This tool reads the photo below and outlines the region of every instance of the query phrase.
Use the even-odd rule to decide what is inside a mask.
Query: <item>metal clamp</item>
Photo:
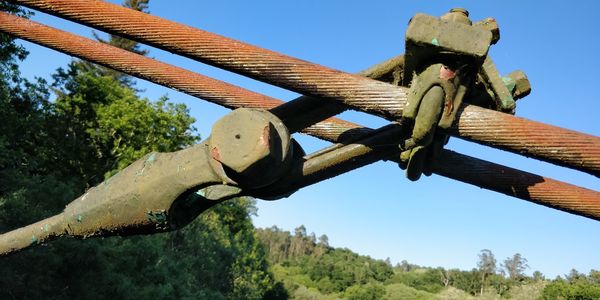
[[[527,95],[530,90],[529,82],[523,72],[515,72],[506,77],[501,77],[494,64],[487,54],[490,46],[499,40],[500,34],[498,26],[494,19],[488,18],[474,24],[470,21],[467,10],[456,8],[439,18],[417,13],[411,21],[406,33],[406,52],[403,79],[405,84],[410,84],[408,100],[403,112],[401,123],[405,127],[404,140],[400,145],[402,152],[400,158],[400,167],[407,170],[407,177],[411,180],[418,180],[423,173],[429,175],[438,155],[448,138],[438,127],[443,130],[451,127],[463,101],[468,102],[506,112],[515,113],[515,99]]]

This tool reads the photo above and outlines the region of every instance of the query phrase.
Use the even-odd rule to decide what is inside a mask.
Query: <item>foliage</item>
[[[385,294],[382,299],[387,299],[391,300],[398,299],[415,299],[422,300],[437,299],[434,294],[423,291],[406,285],[401,283],[395,283],[391,284],[385,285]]]
[[[277,278],[285,283],[287,288],[293,291],[301,286],[309,288],[315,288],[320,292],[325,294],[348,293],[345,297],[349,295],[379,295],[379,286],[375,287],[372,283],[386,281],[393,273],[392,267],[384,261],[376,260],[366,256],[361,256],[347,249],[333,248],[328,245],[328,238],[323,234],[317,243],[314,233],[307,234],[304,225],[296,228],[293,235],[287,231],[283,231],[274,226],[266,229],[258,229],[258,236],[268,252],[268,256],[275,265],[273,269]]]
[[[173,104],[164,97],[155,101],[139,97],[122,75],[83,61],[74,61],[56,73],[51,88],[57,99],[49,102],[49,86],[42,79],[32,83],[20,77],[18,63],[27,53],[4,34],[0,36],[0,118],[0,190],[0,232],[8,231],[60,212],[69,201],[150,151],[175,151],[195,143],[199,138],[191,125],[194,121],[185,106]],[[0,266],[0,299],[50,298],[115,299],[155,298],[160,299],[286,299],[287,293],[282,285],[275,282],[269,270],[265,251],[256,237],[250,215],[256,211],[253,200],[244,198],[225,202],[211,209],[180,231],[157,235],[92,239],[84,241],[64,239],[30,249],[2,259]],[[27,13],[2,2],[0,7],[23,15]],[[149,1],[126,1],[141,8]],[[137,49],[136,43],[127,45],[128,51]]]
[[[100,76],[94,71],[86,71],[79,68],[77,61],[69,65],[68,72],[60,68],[55,76],[54,90],[57,94],[54,113],[56,120],[55,132],[62,135],[64,156],[79,150],[78,157],[67,161],[70,171],[84,177],[89,185],[95,185],[145,154],[154,151],[164,152],[178,150],[197,141],[198,137],[194,135],[194,128],[190,126],[195,120],[190,116],[186,107],[181,104],[167,103],[168,99],[164,97],[154,102],[138,97],[132,89],[119,83],[115,78],[108,76]],[[97,177],[87,177],[92,174]]]
[[[542,281],[534,282],[518,285],[510,289],[509,298],[512,299],[519,300],[538,299],[540,298],[544,289],[548,282]]]
[[[583,300],[592,299],[600,299],[600,272],[595,270],[590,271],[589,275],[582,274],[573,269],[566,277],[566,280],[559,277],[547,285],[543,290],[541,299],[579,299]]]
[[[308,288],[304,286],[299,286],[294,292],[292,295],[292,299],[299,300],[337,300],[342,299],[334,295],[330,294],[326,295],[327,294],[323,294],[314,288]]]
[[[431,268],[415,268],[407,272],[401,271],[395,273],[391,278],[385,282],[389,284],[401,283],[407,286],[409,286],[418,290],[434,293],[438,292],[444,288],[443,275],[444,270],[440,268],[435,269]]]
[[[352,300],[374,300],[381,299],[385,295],[386,291],[385,287],[381,284],[377,283],[371,283],[373,282],[363,285],[354,285],[346,289],[344,293],[344,298]]]
[[[496,264],[496,260],[492,252],[488,249],[484,249],[480,251],[479,260],[477,264],[480,274],[481,278],[481,294],[483,294],[484,290],[488,283],[488,278],[496,273],[497,268]]]
[[[470,271],[464,271],[455,269],[450,271],[452,280],[451,286],[464,291],[472,295],[474,295],[481,292],[481,277],[478,269],[473,269]]]
[[[504,260],[503,266],[506,270],[510,279],[517,281],[521,281],[525,279],[524,271],[529,267],[527,264],[527,258],[522,257],[520,253],[517,253],[512,256],[514,257],[509,257]]]
[[[588,276],[573,270],[563,280],[549,283],[539,271],[533,273],[533,277],[529,277],[524,274],[527,260],[518,253],[504,261],[503,267],[508,269],[506,273],[497,268],[495,256],[490,250],[484,249],[478,254],[477,268],[465,270],[423,267],[403,261],[392,268],[389,260],[376,260],[354,253],[348,249],[336,248],[327,245],[323,253],[316,253],[320,243],[315,241],[314,234],[307,234],[305,226],[300,226],[292,233],[273,227],[265,229],[257,229],[257,234],[264,245],[272,264],[271,269],[276,279],[282,282],[285,288],[293,299],[333,299],[337,297],[347,299],[532,299],[536,299],[544,295],[545,299],[595,299],[597,290],[600,286],[600,272],[592,271]]]
[[[138,43],[132,40],[111,34],[107,40],[100,37],[94,32],[93,33],[94,37],[100,42],[123,49],[142,55],[148,55],[148,50],[142,49]],[[85,61],[79,61],[80,66],[78,67],[87,70],[94,69],[102,76],[109,76],[114,78],[122,84],[129,87],[133,87],[135,83],[131,77],[126,74],[107,68],[95,65]],[[125,7],[142,12],[148,13],[149,4],[149,0],[126,0],[122,3]]]

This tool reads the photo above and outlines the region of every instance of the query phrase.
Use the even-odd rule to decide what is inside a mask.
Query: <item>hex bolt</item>
[[[289,151],[290,139],[289,133],[281,121],[268,112],[255,109],[242,108],[235,110],[216,122],[212,128],[209,144],[209,149],[211,157],[222,165],[226,175],[241,186],[255,188],[270,184],[275,178],[285,161]]]
[[[450,11],[442,16],[441,19],[447,21],[451,21],[466,24],[471,26],[472,22],[469,18],[469,13],[466,9],[460,8],[451,8]]]
[[[493,18],[488,17],[484,19],[473,24],[473,26],[475,26],[483,28],[491,32],[492,34],[492,44],[496,44],[499,41],[500,37],[500,31],[499,26],[496,20]]]
[[[520,70],[510,72],[507,76],[515,82],[515,87],[512,93],[514,100],[520,99],[530,94],[531,90],[531,85],[525,73]]]

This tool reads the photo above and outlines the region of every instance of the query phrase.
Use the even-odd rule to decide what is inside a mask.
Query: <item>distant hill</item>
[[[588,275],[582,274],[573,269],[564,279],[546,280],[540,271],[535,271],[532,276],[526,276],[527,260],[518,253],[506,259],[498,266],[493,253],[485,248],[479,255],[478,267],[471,270],[445,269],[419,266],[403,261],[393,266],[389,259],[381,260],[358,254],[347,248],[334,248],[329,245],[327,235],[322,235],[317,238],[314,233],[308,233],[302,224],[291,233],[275,226],[268,228],[256,228],[257,236],[264,247],[275,279],[283,285],[291,299],[358,299],[362,300],[381,299],[600,299],[600,271],[593,271]]]

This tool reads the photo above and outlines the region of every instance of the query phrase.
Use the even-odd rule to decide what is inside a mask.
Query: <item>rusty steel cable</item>
[[[94,0],[10,0],[10,2],[36,9],[111,33],[119,35],[262,81],[307,95],[333,101],[340,101],[352,108],[383,117],[393,121],[400,119],[406,98],[406,89],[321,66],[188,26],[105,2]],[[455,136],[486,145],[600,176],[600,138],[593,136],[465,104],[456,124],[449,133]]]
[[[439,175],[518,198],[527,200],[542,205],[600,221],[600,192],[576,186],[549,178],[464,155],[453,151],[444,149],[441,153],[433,172]],[[399,153],[397,147],[390,145],[390,141],[398,140],[401,128],[396,124],[391,124],[377,130],[367,129],[371,132],[366,134],[362,139],[346,145],[335,145],[307,159],[298,171],[293,171],[286,177],[268,191],[276,194],[305,187],[350,171],[383,159],[399,162]]]
[[[245,107],[269,109],[277,106],[285,102],[250,91],[124,50],[81,37],[24,19],[0,12],[0,31],[85,59],[95,62],[122,72],[142,78],[158,84],[177,89],[185,93],[231,108]],[[449,151],[443,151],[442,162],[434,172],[450,178],[515,197],[596,219],[600,218],[600,193],[557,181]],[[353,123],[333,118],[307,128],[306,133],[331,142],[338,142],[372,135],[372,130]],[[359,157],[363,155],[372,155],[367,159],[363,159],[367,163],[383,158],[387,155],[370,152],[369,147],[354,143],[350,157]],[[313,170],[304,173],[317,178],[334,176],[345,169],[319,173]],[[346,164],[345,168],[351,168],[350,162],[338,161],[327,165],[332,166]],[[305,178],[304,182],[315,180]]]
[[[32,42],[123,72],[188,94],[220,105],[232,109],[242,107],[250,107],[264,109],[268,109],[281,105],[283,101],[205,76],[165,63],[114,47],[97,42],[6,13],[0,11],[0,30]],[[328,132],[338,127],[345,128],[352,127],[351,124],[339,119],[331,118],[302,131],[308,134],[318,131],[328,140],[338,140],[339,136],[327,136]]]
[[[479,180],[480,186],[492,185],[497,186],[498,182],[502,183],[502,187],[499,191],[511,196],[522,197],[529,195],[536,199],[535,203],[578,214],[596,220],[600,220],[600,193],[586,189],[577,187],[533,174],[476,159],[466,159],[463,155],[447,150],[442,151],[440,164],[436,169],[442,174],[448,170],[453,170],[459,165],[465,172],[457,174],[471,174],[475,171],[485,175],[479,178],[491,178],[495,181]],[[322,151],[317,155],[309,156],[296,170],[292,170],[280,183],[270,187],[265,191],[267,196],[281,193],[285,194],[295,190],[327,179],[369,164],[392,154],[392,160],[398,157],[398,149],[386,142],[397,138],[400,129],[398,124],[391,124],[377,130],[372,130],[362,139],[354,143],[346,145],[335,145]],[[64,212],[60,214],[21,228],[0,235],[0,256],[8,255],[38,244],[69,234],[65,228],[65,221],[70,218]],[[203,202],[203,210],[219,202],[217,201]],[[554,189],[556,193],[546,193]]]
[[[334,116],[348,109],[348,107],[338,102],[329,101],[325,102],[321,99],[308,96],[300,96],[281,105],[270,110],[280,118],[285,121],[288,128],[292,131],[312,125],[321,120],[326,116]],[[396,68],[404,66],[404,55],[400,55],[387,60],[358,73],[358,75],[386,82],[394,80],[393,75]],[[299,115],[303,117],[295,117]]]

